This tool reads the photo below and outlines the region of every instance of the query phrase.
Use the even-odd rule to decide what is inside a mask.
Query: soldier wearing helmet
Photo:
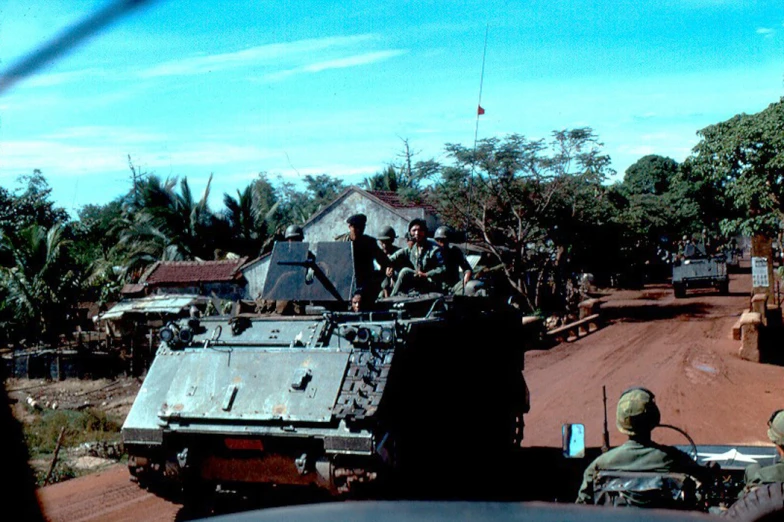
[[[304,240],[304,235],[303,231],[301,227],[297,225],[289,225],[286,230],[283,238],[287,241],[300,242]]]
[[[784,462],[779,462],[775,464],[763,467],[755,463],[746,468],[745,475],[745,484],[744,493],[758,487],[767,484],[784,482]],[[768,437],[775,446],[780,459],[784,457],[784,410],[778,410],[773,412],[768,421],[768,428],[767,433]]]
[[[394,244],[394,241],[397,237],[396,233],[393,227],[389,226],[385,226],[378,237],[378,244],[387,256],[391,256],[401,248]],[[388,297],[394,285],[398,272],[393,270],[393,276],[387,276],[386,273],[381,285],[381,291],[378,297]]]
[[[396,233],[393,227],[389,226],[386,226],[381,230],[381,234],[377,237],[379,245],[384,252],[389,256],[396,252],[400,248],[394,245],[394,241],[397,237]]]
[[[444,257],[445,270],[443,274],[443,284],[445,291],[461,295],[465,293],[465,288],[467,284],[471,279],[473,274],[472,269],[461,249],[456,246],[450,244],[450,238],[451,230],[446,226],[441,226],[436,229],[434,239],[441,249]],[[461,279],[460,272],[462,269],[463,275]]]
[[[604,453],[594,460],[585,471],[583,481],[578,494],[577,503],[594,504],[594,492],[593,483],[596,473],[600,471],[627,471],[677,473],[684,473],[702,479],[709,474],[709,469],[699,465],[686,454],[676,448],[657,444],[651,440],[651,432],[660,422],[660,413],[655,401],[655,395],[649,390],[637,387],[628,389],[621,394],[618,402],[616,414],[616,426],[619,431],[627,436],[629,440],[623,444]]]

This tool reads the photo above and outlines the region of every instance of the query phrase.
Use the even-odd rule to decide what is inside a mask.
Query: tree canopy
[[[704,128],[699,131],[700,140],[685,164],[688,183],[706,192],[704,199],[716,202],[709,210],[714,216],[721,217],[720,225],[725,232],[741,231],[747,234],[778,232],[784,213],[784,98],[755,114],[739,114],[728,120]]]

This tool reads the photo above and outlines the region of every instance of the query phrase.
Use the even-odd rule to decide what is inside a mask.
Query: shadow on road
[[[663,306],[656,304],[627,305],[619,307],[615,307],[607,306],[602,308],[602,314],[608,320],[641,321],[664,320],[671,319],[679,316],[690,317],[702,317],[707,315],[708,306],[703,303],[694,302],[677,305]]]

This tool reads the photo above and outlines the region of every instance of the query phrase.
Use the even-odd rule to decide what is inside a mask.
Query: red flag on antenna
[[[477,112],[478,115],[482,115],[485,114],[485,110],[479,104]]]

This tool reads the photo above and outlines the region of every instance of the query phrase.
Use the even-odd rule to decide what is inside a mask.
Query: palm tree
[[[156,176],[148,176],[137,190],[137,195],[127,210],[118,247],[123,251],[130,267],[147,265],[159,260],[212,259],[219,238],[226,235],[221,223],[210,210],[207,203],[212,177],[211,174],[205,190],[200,200],[195,200],[186,178],[179,183],[179,193],[174,190],[176,179],[169,179],[162,181]]]
[[[279,205],[278,201],[272,201],[268,196],[269,192],[264,190],[261,180],[256,180],[241,191],[238,190],[236,199],[228,194],[224,194],[224,204],[226,208],[222,216],[230,231],[229,250],[239,255],[254,257],[259,255],[274,226],[273,219]]]
[[[0,268],[0,284],[5,290],[1,307],[10,312],[11,317],[6,326],[29,341],[56,341],[59,334],[67,332],[69,313],[75,305],[79,287],[77,274],[67,255],[68,240],[64,237],[65,225],[57,224],[48,229],[38,225],[33,225],[21,230],[16,236],[0,235],[0,248],[9,262]]]

